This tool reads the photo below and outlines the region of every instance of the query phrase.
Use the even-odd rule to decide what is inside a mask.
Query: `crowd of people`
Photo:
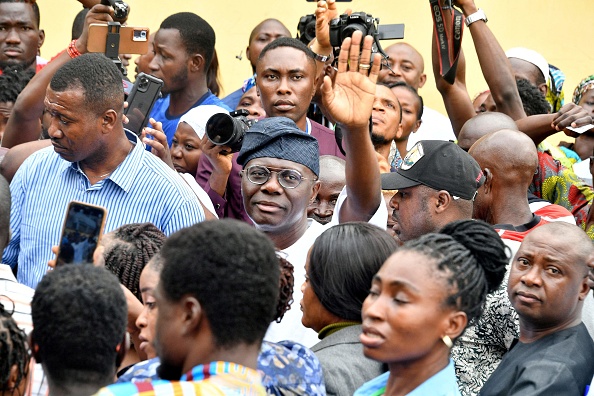
[[[89,25],[126,21],[100,0],[80,0],[84,7],[73,23],[71,42],[48,62],[37,55],[45,37],[36,0],[0,0],[0,395],[417,395],[587,395],[594,376],[594,223],[592,175],[594,171],[594,75],[581,80],[567,104],[563,94],[564,73],[532,49],[516,47],[504,52],[474,0],[435,1],[434,45],[429,60],[448,115],[425,106],[420,90],[427,90],[423,56],[409,43],[397,42],[378,54],[374,38],[356,29],[338,45],[331,43],[330,24],[339,14],[335,0],[319,0],[315,9],[315,38],[294,37],[277,19],[262,20],[251,31],[246,52],[253,73],[240,88],[221,98],[215,31],[207,21],[191,11],[168,15],[148,39],[149,51],[134,58],[135,70],[163,81],[147,126],[138,135],[128,129],[126,88],[132,85],[120,66],[134,57],[120,53],[118,61],[89,51]],[[462,50],[439,34],[460,28],[463,20],[471,36],[488,90],[471,97],[465,82],[465,59],[461,51],[449,72],[444,72],[444,53]],[[82,210],[65,220],[70,202],[103,208],[104,218],[87,220]],[[212,138],[232,123],[238,136],[233,144]],[[86,241],[93,241],[67,261],[55,257]],[[575,140],[556,146],[546,138],[561,131]]]

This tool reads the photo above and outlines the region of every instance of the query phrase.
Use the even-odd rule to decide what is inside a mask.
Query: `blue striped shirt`
[[[127,224],[141,222],[151,222],[168,235],[180,229],[204,220],[204,212],[197,198],[188,185],[171,169],[158,158],[145,150],[142,143],[134,135],[127,133],[127,137],[135,144],[134,148],[110,176],[92,185],[77,163],[66,162],[50,146],[31,155],[18,170],[10,185],[12,200],[10,227],[12,231],[12,238],[4,253],[2,260],[13,267],[18,263],[18,281],[34,289],[48,269],[47,262],[54,257],[51,247],[59,244],[62,225],[69,201],[75,200],[107,208],[105,233]]]

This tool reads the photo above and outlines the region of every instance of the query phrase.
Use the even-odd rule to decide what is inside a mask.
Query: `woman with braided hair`
[[[450,357],[450,349],[469,323],[480,316],[487,294],[496,290],[503,281],[508,260],[506,248],[499,236],[489,224],[479,221],[463,220],[448,224],[438,233],[427,234],[417,239],[409,241],[388,259],[373,279],[370,292],[363,305],[363,331],[360,337],[366,357],[388,364],[388,372],[368,382],[358,389],[355,395],[405,395],[414,391],[415,396],[432,395],[460,395],[456,381],[454,364]]]
[[[165,234],[152,223],[134,223],[122,226],[112,232],[105,235],[102,240],[102,244],[105,248],[104,255],[105,267],[117,276],[122,284],[129,290],[142,302],[142,298],[139,287],[140,276],[144,268],[149,261],[161,248],[166,238]]]
[[[0,302],[0,395],[25,395],[30,357],[26,334],[17,325],[12,316],[12,314],[6,311],[4,305]]]

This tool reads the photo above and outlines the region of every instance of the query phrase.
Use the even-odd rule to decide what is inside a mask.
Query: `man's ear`
[[[205,75],[209,65],[206,65],[205,59],[203,55],[197,53],[191,55],[188,60],[189,64],[190,71],[194,73],[198,72],[198,71],[202,70],[202,71]]]
[[[420,75],[419,82],[419,89],[423,87],[425,85],[427,78],[426,74],[424,73]]]
[[[109,109],[105,111],[101,117],[101,120],[103,133],[108,133],[112,130],[113,130],[116,124],[120,123],[122,122],[117,120],[119,120],[118,113],[113,109]]]
[[[182,316],[182,329],[184,335],[188,334],[192,334],[198,330],[202,320],[204,317],[200,302],[196,298],[192,296],[186,296],[182,298],[181,302]]]
[[[312,190],[309,198],[309,202],[312,202],[315,198],[317,195],[321,185],[321,183],[318,179],[316,182],[315,180],[313,187],[312,185]]]
[[[122,342],[117,345],[116,348],[116,368],[120,369],[119,368],[124,360],[125,357],[130,346],[130,336],[128,332],[125,332]]]
[[[41,29],[39,30],[39,34],[38,47],[37,45],[38,50],[41,48],[44,43],[45,39],[45,33],[43,29]]]
[[[493,174],[490,170],[489,168],[486,168],[482,170],[485,177],[485,181],[483,186],[483,190],[485,194],[490,194],[492,190],[493,180]]]
[[[541,83],[538,87],[538,88],[544,96],[546,98],[548,91],[548,85],[545,83]]]
[[[251,62],[250,59],[250,47],[249,44],[246,48],[245,52],[246,58],[249,59],[247,60]]]
[[[42,360],[39,351],[39,345],[35,343],[35,338],[34,333],[35,335],[35,329],[33,329],[30,333],[28,337],[28,342],[30,346],[32,355],[36,362],[37,363],[42,363]]]
[[[453,198],[450,194],[450,193],[444,190],[439,190],[441,191],[438,191],[435,197],[435,212],[437,213],[441,213],[447,210],[447,209],[450,205],[452,202]]]

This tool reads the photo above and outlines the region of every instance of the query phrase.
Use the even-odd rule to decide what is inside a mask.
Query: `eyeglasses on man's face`
[[[282,188],[291,189],[298,187],[303,180],[317,180],[317,177],[310,179],[304,177],[297,170],[289,169],[284,169],[272,170],[267,167],[259,165],[252,165],[242,171],[250,182],[257,185],[262,185],[268,182],[272,176],[273,172],[277,174],[277,179]]]

